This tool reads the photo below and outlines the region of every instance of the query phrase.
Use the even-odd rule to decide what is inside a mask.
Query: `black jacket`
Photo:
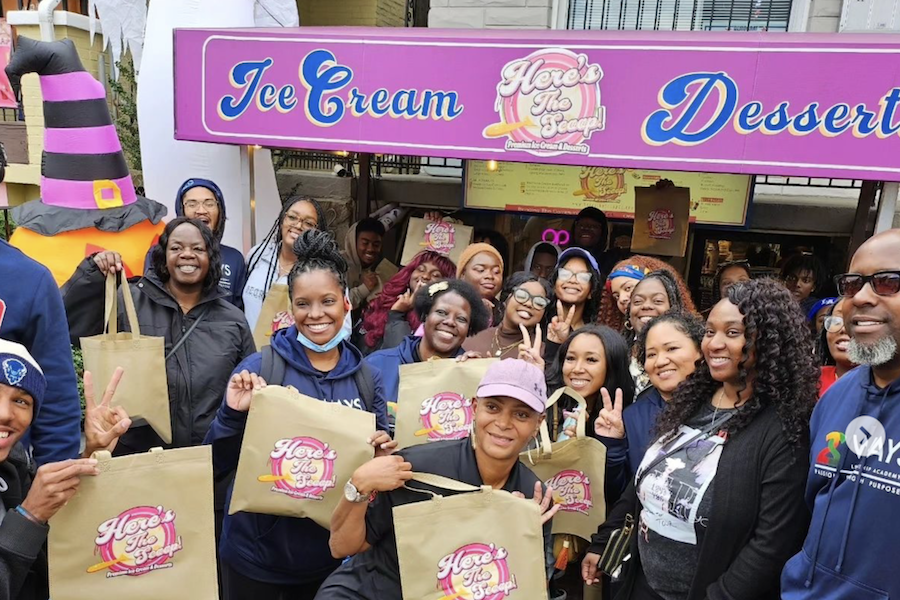
[[[232,371],[246,357],[256,352],[252,334],[241,310],[228,302],[218,288],[205,296],[186,316],[152,269],[142,278],[130,283],[142,335],[164,337],[166,355],[201,314],[203,319],[185,342],[167,362],[166,366],[173,435],[173,447],[195,446],[202,443],[224,395]],[[105,277],[89,257],[81,264],[62,290],[73,345],[80,346],[79,338],[100,334],[103,326],[104,293]],[[134,427],[122,437],[116,449],[117,455],[146,451],[155,446],[166,446],[149,426]],[[120,291],[119,308],[120,332],[129,330]]]
[[[807,439],[802,440],[802,447],[793,447],[788,443],[775,409],[767,406],[746,427],[730,437],[723,448],[713,490],[712,508],[708,527],[701,543],[698,564],[688,598],[692,600],[778,600],[780,596],[780,574],[787,560],[799,551],[808,528],[810,516],[803,496],[809,464]],[[623,582],[614,600],[641,598],[632,592],[641,566],[638,546],[640,505],[632,481],[592,540],[589,552],[601,554],[612,532],[623,525],[626,514],[633,514],[636,522],[631,541],[631,559],[625,563]],[[673,570],[684,567],[672,564]]]
[[[28,458],[20,443],[11,450],[9,457],[0,464],[0,499],[6,512],[0,524],[0,600],[46,600],[49,596],[46,544],[49,526],[36,524],[14,511],[27,495],[34,475],[34,464]]]

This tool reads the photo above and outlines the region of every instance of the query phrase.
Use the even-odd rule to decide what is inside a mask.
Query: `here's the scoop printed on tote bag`
[[[439,560],[437,576],[438,584],[446,595],[440,600],[501,600],[510,595],[513,590],[517,589],[516,576],[511,573],[507,560],[509,551],[493,544],[473,543],[464,546]]]
[[[297,499],[322,500],[325,493],[336,486],[335,462],[337,458],[337,452],[326,443],[312,437],[297,437],[278,440],[269,457],[270,473],[259,477],[258,481],[265,483],[273,483],[272,492],[280,493]]]
[[[560,511],[575,512],[588,515],[593,505],[589,478],[583,471],[568,469],[560,472],[545,482],[545,486],[552,487],[554,495],[554,501],[560,505]]]
[[[87,573],[105,572],[106,579],[121,576],[140,576],[157,570],[175,567],[173,557],[183,549],[182,537],[176,533],[176,512],[162,507],[139,506],[127,510],[99,525],[95,542],[95,554],[99,555],[102,561],[88,568]]]
[[[439,393],[427,398],[423,401],[419,412],[422,428],[415,432],[416,437],[426,436],[427,442],[465,439],[469,436],[474,419],[474,411],[471,400],[457,393],[448,391]]]

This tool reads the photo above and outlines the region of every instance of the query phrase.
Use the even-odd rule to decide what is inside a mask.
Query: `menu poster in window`
[[[9,62],[11,53],[11,29],[5,19],[0,19],[0,108],[17,108],[17,102],[11,85],[4,69]]]
[[[659,188],[653,187],[635,187],[634,230],[631,247],[632,253],[668,256],[684,256],[688,237],[691,197],[689,188],[672,186]]]

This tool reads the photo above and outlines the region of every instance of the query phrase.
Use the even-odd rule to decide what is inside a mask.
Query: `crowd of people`
[[[551,493],[519,458],[545,422],[553,440],[576,436],[571,419],[579,404],[569,394],[548,408],[548,393],[566,387],[586,401],[587,434],[605,445],[607,518],[582,553],[580,574],[586,594],[601,587],[620,600],[887,598],[900,595],[900,577],[882,564],[892,543],[890,505],[900,496],[900,478],[893,427],[900,417],[893,403],[900,390],[900,229],[875,235],[857,250],[846,273],[836,277],[838,297],[822,297],[830,282],[818,258],[800,254],[785,261],[780,279],[754,279],[749,265],[739,261],[719,265],[713,307],[701,316],[680,273],[661,259],[637,255],[617,262],[604,252],[607,224],[602,212],[587,208],[574,223],[569,248],[541,241],[529,250],[522,270],[511,269],[508,249],[485,232],[457,261],[425,250],[399,269],[383,256],[384,226],[374,218],[358,222],[339,248],[317,201],[307,197],[289,199],[265,239],[245,257],[221,244],[226,208],[216,183],[191,178],[181,188],[174,218],[149,253],[144,276],[129,281],[141,333],[164,338],[173,437],[171,445],[110,403],[122,374],[118,371],[97,403],[91,374],[84,373],[84,425],[69,346],[105,330],[104,282],[110,274],[125,276],[121,257],[112,249],[86,258],[59,293],[46,270],[0,240],[0,599],[47,600],[47,521],[77,492],[79,478],[96,475],[95,450],[124,455],[156,448],[212,445],[220,582],[224,599],[382,599],[402,597],[392,508],[422,499],[411,472],[427,472],[515,493],[538,504],[548,549],[555,506]],[[289,385],[305,395],[375,414],[376,430],[368,440],[376,457],[353,473],[328,530],[308,519],[227,511],[252,394],[266,385]],[[474,421],[471,438],[397,450],[388,405],[398,401],[401,366],[434,359],[464,361],[496,357],[473,397]],[[624,560],[611,570],[603,553],[633,523]],[[548,594],[559,598],[559,570],[548,550]],[[279,285],[287,289],[283,314],[268,311],[267,301]],[[264,351],[284,366],[280,371],[267,367]],[[265,331],[268,350],[253,342],[257,331]],[[122,303],[117,317],[126,331],[129,322]]]

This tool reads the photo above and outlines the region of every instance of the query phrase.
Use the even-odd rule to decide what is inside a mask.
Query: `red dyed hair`
[[[636,255],[616,263],[610,273],[628,265],[634,265],[645,269],[649,272],[660,270],[665,270],[673,274],[684,300],[685,310],[693,314],[697,313],[691,294],[681,275],[669,264],[662,260],[648,256]],[[627,318],[619,311],[607,279],[607,284],[602,291],[599,314],[596,322],[610,327],[617,331],[622,332]]]
[[[434,264],[446,279],[454,279],[456,272],[456,265],[448,257],[429,251],[423,251],[418,254],[394,276],[383,285],[383,289],[369,304],[365,310],[363,318],[363,327],[366,332],[365,337],[365,342],[368,347],[374,348],[383,336],[391,307],[396,303],[397,299],[409,289],[411,276],[420,265],[430,262]],[[407,313],[406,318],[414,332],[421,324],[413,309]]]

